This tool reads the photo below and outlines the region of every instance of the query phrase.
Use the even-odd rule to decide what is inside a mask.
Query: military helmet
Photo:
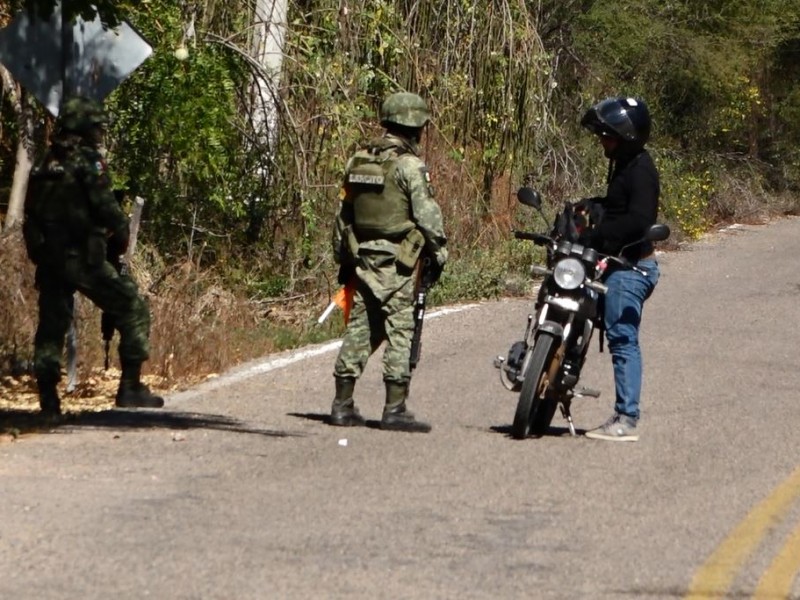
[[[626,97],[612,97],[604,100],[591,107],[582,118],[581,125],[597,135],[617,138],[628,144],[639,147],[644,146],[649,139],[651,127],[651,120],[648,108],[644,101],[638,98]]]
[[[405,92],[399,92],[390,95],[384,101],[381,107],[380,113],[381,125],[386,125],[392,123],[402,126],[420,128],[424,126],[430,118],[430,114],[426,102],[417,94]]]
[[[93,128],[104,126],[108,123],[108,118],[102,105],[93,99],[77,96],[69,98],[65,101],[60,111],[57,122],[61,131],[74,133],[84,135],[88,134]]]

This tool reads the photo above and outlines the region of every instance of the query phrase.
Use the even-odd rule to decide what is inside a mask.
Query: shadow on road
[[[551,427],[542,435],[530,435],[529,438],[537,439],[553,437],[571,437],[568,428],[564,427]],[[511,425],[498,425],[488,428],[493,432],[506,435],[508,437],[512,437],[512,429]],[[578,437],[583,437],[585,430],[576,428],[576,433]]]
[[[330,414],[312,413],[287,413],[288,416],[329,424],[330,418]],[[375,429],[380,429],[380,420],[366,420],[364,427]]]
[[[15,434],[36,433],[52,433],[67,432],[83,428],[93,429],[102,428],[113,430],[148,429],[158,428],[179,430],[200,429],[218,430],[272,437],[297,437],[304,434],[253,427],[235,419],[223,415],[162,411],[108,410],[97,412],[90,411],[73,413],[68,413],[58,419],[46,418],[36,412],[10,410],[12,411],[0,411],[0,432],[4,431]]]
[[[314,413],[297,413],[293,412],[291,413],[287,413],[287,417],[288,416],[329,424],[330,414]]]

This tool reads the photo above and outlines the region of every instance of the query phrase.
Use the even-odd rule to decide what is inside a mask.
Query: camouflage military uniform
[[[117,255],[126,251],[129,235],[129,222],[112,192],[111,181],[94,130],[101,129],[105,119],[101,108],[91,101],[76,98],[68,101],[62,109],[54,142],[43,162],[32,172],[27,192],[23,230],[28,255],[36,266],[36,282],[39,292],[39,321],[35,338],[34,367],[40,391],[40,402],[44,412],[60,413],[60,402],[54,388],[60,377],[60,365],[65,336],[72,318],[72,298],[75,291],[81,292],[112,318],[116,329],[120,332],[119,354],[123,369],[123,379],[116,399],[119,406],[162,406],[163,400],[151,394],[139,381],[141,363],[148,358],[150,317],[149,311],[132,278],[119,273],[107,259],[108,245]]]
[[[386,345],[383,360],[383,377],[388,390],[382,423],[391,429],[415,430],[413,415],[404,408],[411,376],[409,360],[414,325],[413,312],[417,263],[421,255],[427,255],[440,270],[447,260],[446,242],[441,211],[434,199],[429,173],[420,155],[417,140],[400,135],[404,128],[393,127],[384,114],[384,125],[390,129],[383,137],[371,141],[349,160],[346,170],[342,202],[333,235],[333,248],[336,259],[357,282],[347,330],[334,369],[338,390],[332,408],[332,423],[342,425],[360,424],[362,420],[354,405],[352,394],[354,383],[362,374],[369,357],[385,339]],[[394,119],[402,120],[403,102],[410,99],[412,106],[425,104],[419,96],[401,93],[390,97],[384,104],[395,108]],[[423,121],[417,116],[400,126],[418,127],[428,120],[426,107]],[[409,427],[391,427],[392,416],[400,414]]]

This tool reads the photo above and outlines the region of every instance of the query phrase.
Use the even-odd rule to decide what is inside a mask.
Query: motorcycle
[[[602,254],[578,242],[578,230],[575,224],[575,205],[567,203],[563,211],[558,214],[550,234],[514,231],[515,239],[528,240],[545,248],[547,253],[546,264],[532,266],[531,275],[543,276],[533,315],[529,313],[523,338],[512,345],[506,357],[498,356],[493,365],[499,369],[501,382],[508,391],[520,392],[511,432],[515,439],[526,439],[530,434],[543,435],[548,429],[559,407],[573,437],[577,435],[571,413],[572,399],[582,397],[599,397],[600,391],[577,387],[593,333],[602,322],[601,297],[608,290],[602,279],[605,268],[611,263],[646,274],[623,257]],[[537,210],[547,222],[539,193],[524,186],[516,193],[520,202]],[[670,228],[662,223],[651,226],[642,239],[628,245],[624,249],[645,241],[664,241],[670,236]]]

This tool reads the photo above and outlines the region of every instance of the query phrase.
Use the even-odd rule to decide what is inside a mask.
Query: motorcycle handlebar
[[[625,268],[633,268],[634,265],[624,257],[611,255],[605,255],[603,260],[614,262],[619,265]]]
[[[554,243],[553,239],[546,235],[537,233],[514,230],[512,233],[516,239],[533,241],[536,245],[548,246]],[[646,276],[647,272],[638,267],[622,256],[606,255],[601,255],[605,261],[612,261],[624,268],[633,270]]]
[[[603,260],[612,261],[616,263],[624,268],[633,270],[643,275],[647,276],[647,272],[638,267],[625,258],[620,256],[616,256],[606,255]]]

